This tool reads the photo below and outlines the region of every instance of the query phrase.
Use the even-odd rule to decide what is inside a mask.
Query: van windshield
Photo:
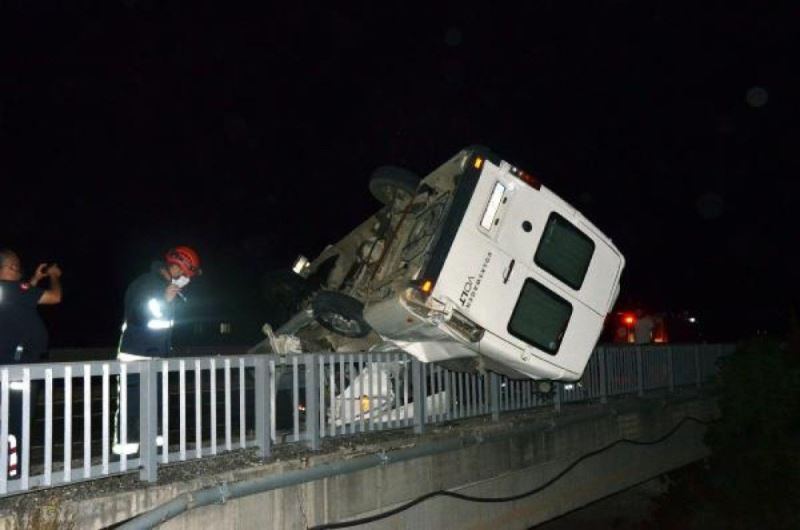
[[[567,301],[535,280],[528,278],[524,285],[508,325],[508,330],[512,335],[525,341],[552,355],[557,352],[573,310],[572,305]]]
[[[590,238],[559,214],[552,212],[549,217],[534,258],[536,264],[575,290],[579,290],[583,282],[590,262],[595,249],[595,244]]]

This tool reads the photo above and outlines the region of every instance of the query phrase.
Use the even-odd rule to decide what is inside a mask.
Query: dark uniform
[[[24,282],[0,280],[0,364],[26,363],[39,361],[47,350],[48,334],[46,329],[37,310],[37,306],[44,290]]]
[[[0,364],[17,364],[38,362],[47,352],[48,333],[37,310],[38,303],[44,292],[41,288],[35,287],[26,282],[0,280]],[[13,382],[9,395],[9,434],[16,438],[18,461],[22,461],[23,456],[21,444],[22,430],[22,413],[23,393],[21,389],[15,387]],[[39,382],[33,381],[30,386],[31,412],[30,419],[32,424],[40,387]],[[16,468],[11,476],[16,477]]]
[[[161,262],[154,262],[151,266],[151,270],[135,279],[126,290],[124,302],[124,323],[117,356],[118,360],[125,362],[155,358],[168,357],[171,350],[171,337],[176,301],[166,302],[165,291],[169,284],[160,271],[167,266]],[[139,400],[140,379],[138,374],[128,374],[127,379],[127,427],[126,446],[121,446],[120,414],[119,401],[117,405],[114,452],[132,454],[138,451],[140,405]],[[157,383],[158,414],[161,415],[161,377]]]
[[[163,357],[169,354],[171,347],[171,335],[175,301],[169,304],[164,298],[165,290],[169,284],[160,271],[165,265],[159,262],[153,262],[150,272],[141,275],[130,284],[126,292],[124,302],[124,329],[120,338],[119,353],[150,357]]]

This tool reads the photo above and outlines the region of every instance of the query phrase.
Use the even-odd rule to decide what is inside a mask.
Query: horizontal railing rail
[[[438,423],[487,415],[496,420],[503,413],[547,406],[559,410],[564,403],[605,402],[612,396],[642,396],[654,390],[698,387],[715,375],[717,359],[733,350],[729,344],[604,346],[596,348],[580,382],[556,384],[551,394],[541,394],[532,380],[517,380],[491,373],[463,373],[420,362],[402,352],[329,353],[284,355],[239,355],[183,357],[124,363],[114,360],[0,366],[0,470],[0,496],[138,471],[141,480],[156,481],[159,466],[254,447],[262,457],[270,456],[273,444],[302,443],[316,451],[323,439],[392,429],[413,428],[417,434]],[[138,442],[137,452],[116,454],[113,448]],[[128,385],[138,380],[138,393]],[[138,407],[138,418],[131,412]]]

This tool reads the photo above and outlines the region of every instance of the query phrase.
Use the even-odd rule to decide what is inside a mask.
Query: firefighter
[[[185,301],[185,290],[190,281],[201,273],[199,256],[196,251],[186,246],[176,246],[168,251],[163,262],[153,262],[150,271],[136,278],[127,288],[124,300],[124,318],[117,356],[118,361],[129,362],[168,357],[172,348],[171,339],[176,305]],[[115,454],[133,454],[138,452],[139,412],[139,376],[128,374],[127,379],[127,443],[123,446],[120,442],[120,400],[118,400],[115,418],[115,438],[113,448]],[[162,398],[159,390],[158,399]]]

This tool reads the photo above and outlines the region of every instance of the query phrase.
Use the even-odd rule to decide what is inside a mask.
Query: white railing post
[[[169,434],[169,364],[169,360],[163,360],[161,364],[162,368],[161,375],[161,425],[162,440],[161,459],[162,463],[167,464],[169,461],[169,449],[170,445]]]
[[[194,363],[195,367],[194,374],[195,411],[195,454],[196,458],[202,458],[203,447],[202,438],[202,364],[200,359],[196,359]],[[166,444],[164,447],[167,448]]]
[[[500,376],[494,372],[490,372],[489,380],[490,386],[490,404],[492,421],[499,421],[500,413]]]
[[[269,368],[269,364],[266,358],[260,355],[255,357],[255,415],[256,443],[259,449],[259,456],[262,458],[268,458],[271,454],[271,428],[270,423],[271,413],[270,409],[271,401],[270,376],[268,372]]]
[[[21,486],[23,490],[29,489],[30,466],[31,424],[32,409],[37,405],[31,401],[32,390],[31,389],[32,382],[30,368],[24,368],[23,373],[23,413],[21,451],[22,449],[22,459],[20,463],[19,458],[19,445],[18,448],[18,473],[21,472]]]
[[[140,371],[139,375],[140,383],[139,403],[140,413],[139,438],[140,460],[140,481],[157,482],[157,446],[156,442],[158,417],[157,406],[157,377],[156,360],[145,360],[137,363]]]
[[[91,445],[92,441],[91,422],[91,364],[83,364],[83,416],[84,420],[83,424],[84,444],[83,461],[84,459],[83,474],[83,478],[90,478],[91,474]]]
[[[211,446],[211,454],[216,455],[218,451],[217,446],[217,376],[216,361],[212,356],[209,360],[210,386],[209,384],[210,392],[209,396],[210,400],[210,424]]]
[[[72,444],[72,366],[64,366],[64,373],[63,384],[64,406],[63,413],[64,417],[63,426],[63,468],[62,477],[64,482],[71,482]]]
[[[110,471],[109,465],[110,457],[110,447],[113,437],[110,432],[111,414],[111,406],[110,383],[111,379],[110,372],[110,364],[105,362],[102,366],[102,463],[102,475],[108,475]]]
[[[318,393],[320,390],[319,385],[318,368],[313,355],[305,355],[303,360],[305,365],[305,395],[306,401],[305,406],[306,412],[305,421],[305,425],[307,445],[312,451],[317,451],[321,448],[319,425],[319,412]]]
[[[325,386],[327,379],[326,380],[325,361],[325,356],[320,354],[318,361],[319,387],[319,435],[321,438],[325,437],[325,432],[326,424],[325,419],[326,415],[325,404]],[[331,367],[329,371],[330,376],[330,380],[332,380],[333,366],[333,362],[331,359]]]
[[[244,358],[240,356],[239,361],[239,428],[240,448],[245,450],[246,446],[246,388],[245,365]],[[200,437],[198,433],[198,440]]]
[[[424,374],[425,372],[423,363],[416,359],[412,359],[412,380],[413,388],[414,410],[413,418],[414,420],[414,432],[421,435],[425,430],[426,409],[425,405],[426,395],[426,382]]]
[[[42,485],[51,486],[52,482],[53,428],[53,368],[49,367],[45,369],[45,404],[44,449],[44,475],[42,481]]]

